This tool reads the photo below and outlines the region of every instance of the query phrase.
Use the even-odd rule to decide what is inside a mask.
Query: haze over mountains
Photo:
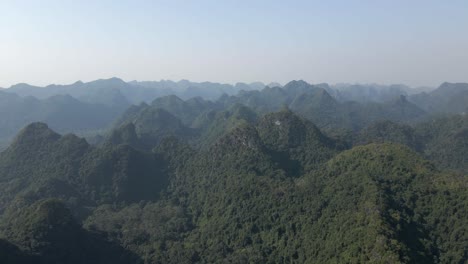
[[[84,101],[89,102],[94,102],[109,103],[119,99],[119,97],[125,98],[130,103],[137,104],[141,102],[149,102],[153,99],[166,95],[174,94],[184,99],[199,96],[209,99],[216,99],[224,93],[232,95],[242,90],[262,89],[266,85],[262,83],[253,83],[249,84],[243,83],[238,83],[234,85],[207,82],[197,83],[184,80],[176,82],[168,80],[156,81],[144,81],[140,82],[136,81],[125,82],[118,78],[113,78],[109,79],[102,79],[85,83],[78,81],[69,85],[51,85],[44,87],[37,87],[22,83],[14,85],[4,91],[15,93],[21,96],[33,96],[40,99],[44,99],[54,95],[62,95],[67,94]],[[107,102],[105,97],[110,97]]]
[[[138,104],[142,102],[150,102],[154,99],[166,95],[175,94],[183,98],[188,98],[194,96],[200,96],[213,99],[225,93],[233,94],[242,89],[248,90],[262,88],[263,84],[254,83],[250,85],[240,83],[235,86],[212,83],[194,83],[187,81],[174,82],[170,81],[152,82],[131,82],[127,83],[117,78],[113,78],[105,80],[99,80],[87,83],[79,82],[69,85],[50,85],[46,87],[37,87],[26,84],[20,84],[14,85],[8,89],[1,89],[0,94],[2,119],[0,127],[0,141],[7,141],[20,129],[30,122],[39,121],[45,122],[58,131],[80,133],[93,132],[108,128],[119,115],[132,104]]]
[[[61,86],[34,87],[22,84],[0,91],[0,135],[6,144],[0,155],[0,263],[352,263],[465,263],[468,259],[468,108],[468,83],[445,83],[431,91],[416,91],[404,86],[310,84],[303,81],[292,81],[284,85],[195,83],[187,82],[128,82],[112,79]]]
[[[468,1],[317,1],[303,0],[281,1],[127,1],[42,1],[0,1],[0,135],[0,264],[344,264],[468,264]]]
[[[461,113],[467,110],[468,85],[461,83],[445,83],[433,91],[420,92],[403,85],[342,85],[331,86],[327,84],[310,85],[301,81],[293,81],[282,87],[274,83],[267,86],[262,83],[238,83],[234,85],[207,82],[197,83],[184,80],[177,82],[167,81],[125,82],[117,78],[98,80],[86,83],[79,82],[69,85],[51,85],[44,87],[37,87],[26,84],[18,84],[6,89],[0,90],[1,110],[2,120],[0,124],[0,142],[8,142],[17,131],[29,123],[37,121],[46,122],[54,129],[62,133],[74,132],[84,135],[96,133],[110,128],[120,114],[133,104],[150,103],[157,98],[174,95],[183,100],[199,97],[205,100],[209,100],[221,107],[238,103],[254,108],[262,107],[266,109],[254,109],[261,112],[276,110],[283,105],[288,105],[295,111],[301,114],[301,111],[320,126],[326,126],[321,119],[327,114],[335,119],[334,126],[347,127],[356,126],[360,127],[376,119],[382,118],[382,110],[392,120],[400,120],[396,113],[391,113],[390,107],[399,102],[408,105],[404,118],[418,118],[427,113]],[[374,117],[360,117],[373,112]]]

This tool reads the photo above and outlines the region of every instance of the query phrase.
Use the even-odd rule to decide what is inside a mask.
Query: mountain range
[[[0,156],[0,263],[467,263],[468,257],[468,117],[465,113],[468,85],[445,83],[433,91],[413,92],[402,86],[370,87],[315,85],[302,81],[292,81],[283,86],[199,84],[187,82],[126,82],[113,79],[87,83],[39,88],[21,85],[0,92],[3,138],[9,140]],[[208,86],[217,91],[206,96]],[[69,133],[81,131],[83,137]],[[107,83],[112,83],[106,88],[98,88]]]

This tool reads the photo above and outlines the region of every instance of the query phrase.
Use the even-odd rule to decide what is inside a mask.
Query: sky
[[[35,85],[66,84],[79,80],[88,81],[103,78],[118,77],[127,81],[138,80],[183,79],[229,83],[261,81],[285,83],[294,79],[302,79],[312,83],[401,83],[413,86],[436,86],[443,82],[468,82],[468,0],[435,1],[431,0],[365,0],[289,1],[263,0],[182,1],[176,0],[160,1],[52,0],[0,0],[0,88],[23,82]]]

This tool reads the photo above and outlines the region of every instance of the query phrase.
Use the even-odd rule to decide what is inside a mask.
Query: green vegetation
[[[450,115],[448,116],[441,116],[432,118],[424,122],[419,123],[413,126],[403,124],[399,124],[388,121],[377,122],[362,130],[354,139],[354,144],[358,145],[373,142],[381,143],[382,142],[391,142],[405,145],[419,152],[428,159],[436,163],[440,169],[448,169],[467,174],[468,170],[468,161],[466,157],[468,157],[468,116],[464,115]]]
[[[382,103],[370,102],[362,103],[338,101],[327,92],[327,86],[313,86],[297,80],[286,85],[257,91],[245,91],[236,96],[223,96],[216,103],[198,98],[184,101],[174,96],[162,97],[152,102],[130,107],[116,122],[113,130],[93,145],[73,134],[59,135],[43,123],[33,123],[22,129],[0,156],[0,263],[466,263],[468,259],[468,200],[467,157],[468,123],[466,115],[431,117],[417,123],[426,113],[402,97]]]
[[[139,257],[125,250],[120,246],[107,241],[101,234],[88,231],[83,229],[73,218],[71,212],[67,209],[63,203],[57,200],[49,199],[47,200],[41,200],[29,206],[25,206],[15,209],[11,209],[3,216],[2,223],[3,234],[8,240],[13,242],[26,252],[25,253],[36,257],[36,261],[40,263],[134,263],[142,262]]]
[[[379,121],[372,124],[360,131],[358,135],[356,136],[354,144],[359,145],[367,144],[372,142],[376,143],[391,142],[400,144],[405,145],[409,147],[414,150],[418,151],[422,150],[424,144],[422,138],[415,132],[414,128],[408,125],[404,124],[400,124],[396,123],[387,120],[385,121]]]

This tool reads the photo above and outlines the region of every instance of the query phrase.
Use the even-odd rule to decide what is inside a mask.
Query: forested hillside
[[[70,105],[78,105],[73,113],[87,114],[78,107],[85,103],[89,117],[77,117],[85,126],[103,125],[95,113],[106,103],[85,101],[62,95],[46,99],[38,99],[5,93],[5,102],[23,106],[14,108],[23,113],[24,100],[31,100],[29,105],[64,106],[39,122],[33,122],[22,128],[5,123],[16,135],[0,155],[0,263],[467,263],[468,256],[468,119],[459,106],[439,111],[426,107],[399,85],[374,93],[368,86],[351,92],[326,85],[311,85],[302,81],[293,81],[282,87],[277,86],[246,90],[234,95],[223,95],[217,100],[199,97],[184,100],[174,94],[130,106],[114,119],[106,118],[109,129],[91,144],[85,139],[72,134],[60,134],[54,130],[69,132],[67,123],[76,124],[66,111]],[[431,93],[431,98],[447,87],[449,95],[465,88],[445,84]],[[362,92],[370,97],[357,102],[342,99],[347,96],[352,99]],[[162,83],[127,83],[113,80],[124,85],[156,86]],[[25,93],[32,87],[15,87]],[[48,87],[52,91],[71,87]],[[93,89],[91,84],[77,84]]]

